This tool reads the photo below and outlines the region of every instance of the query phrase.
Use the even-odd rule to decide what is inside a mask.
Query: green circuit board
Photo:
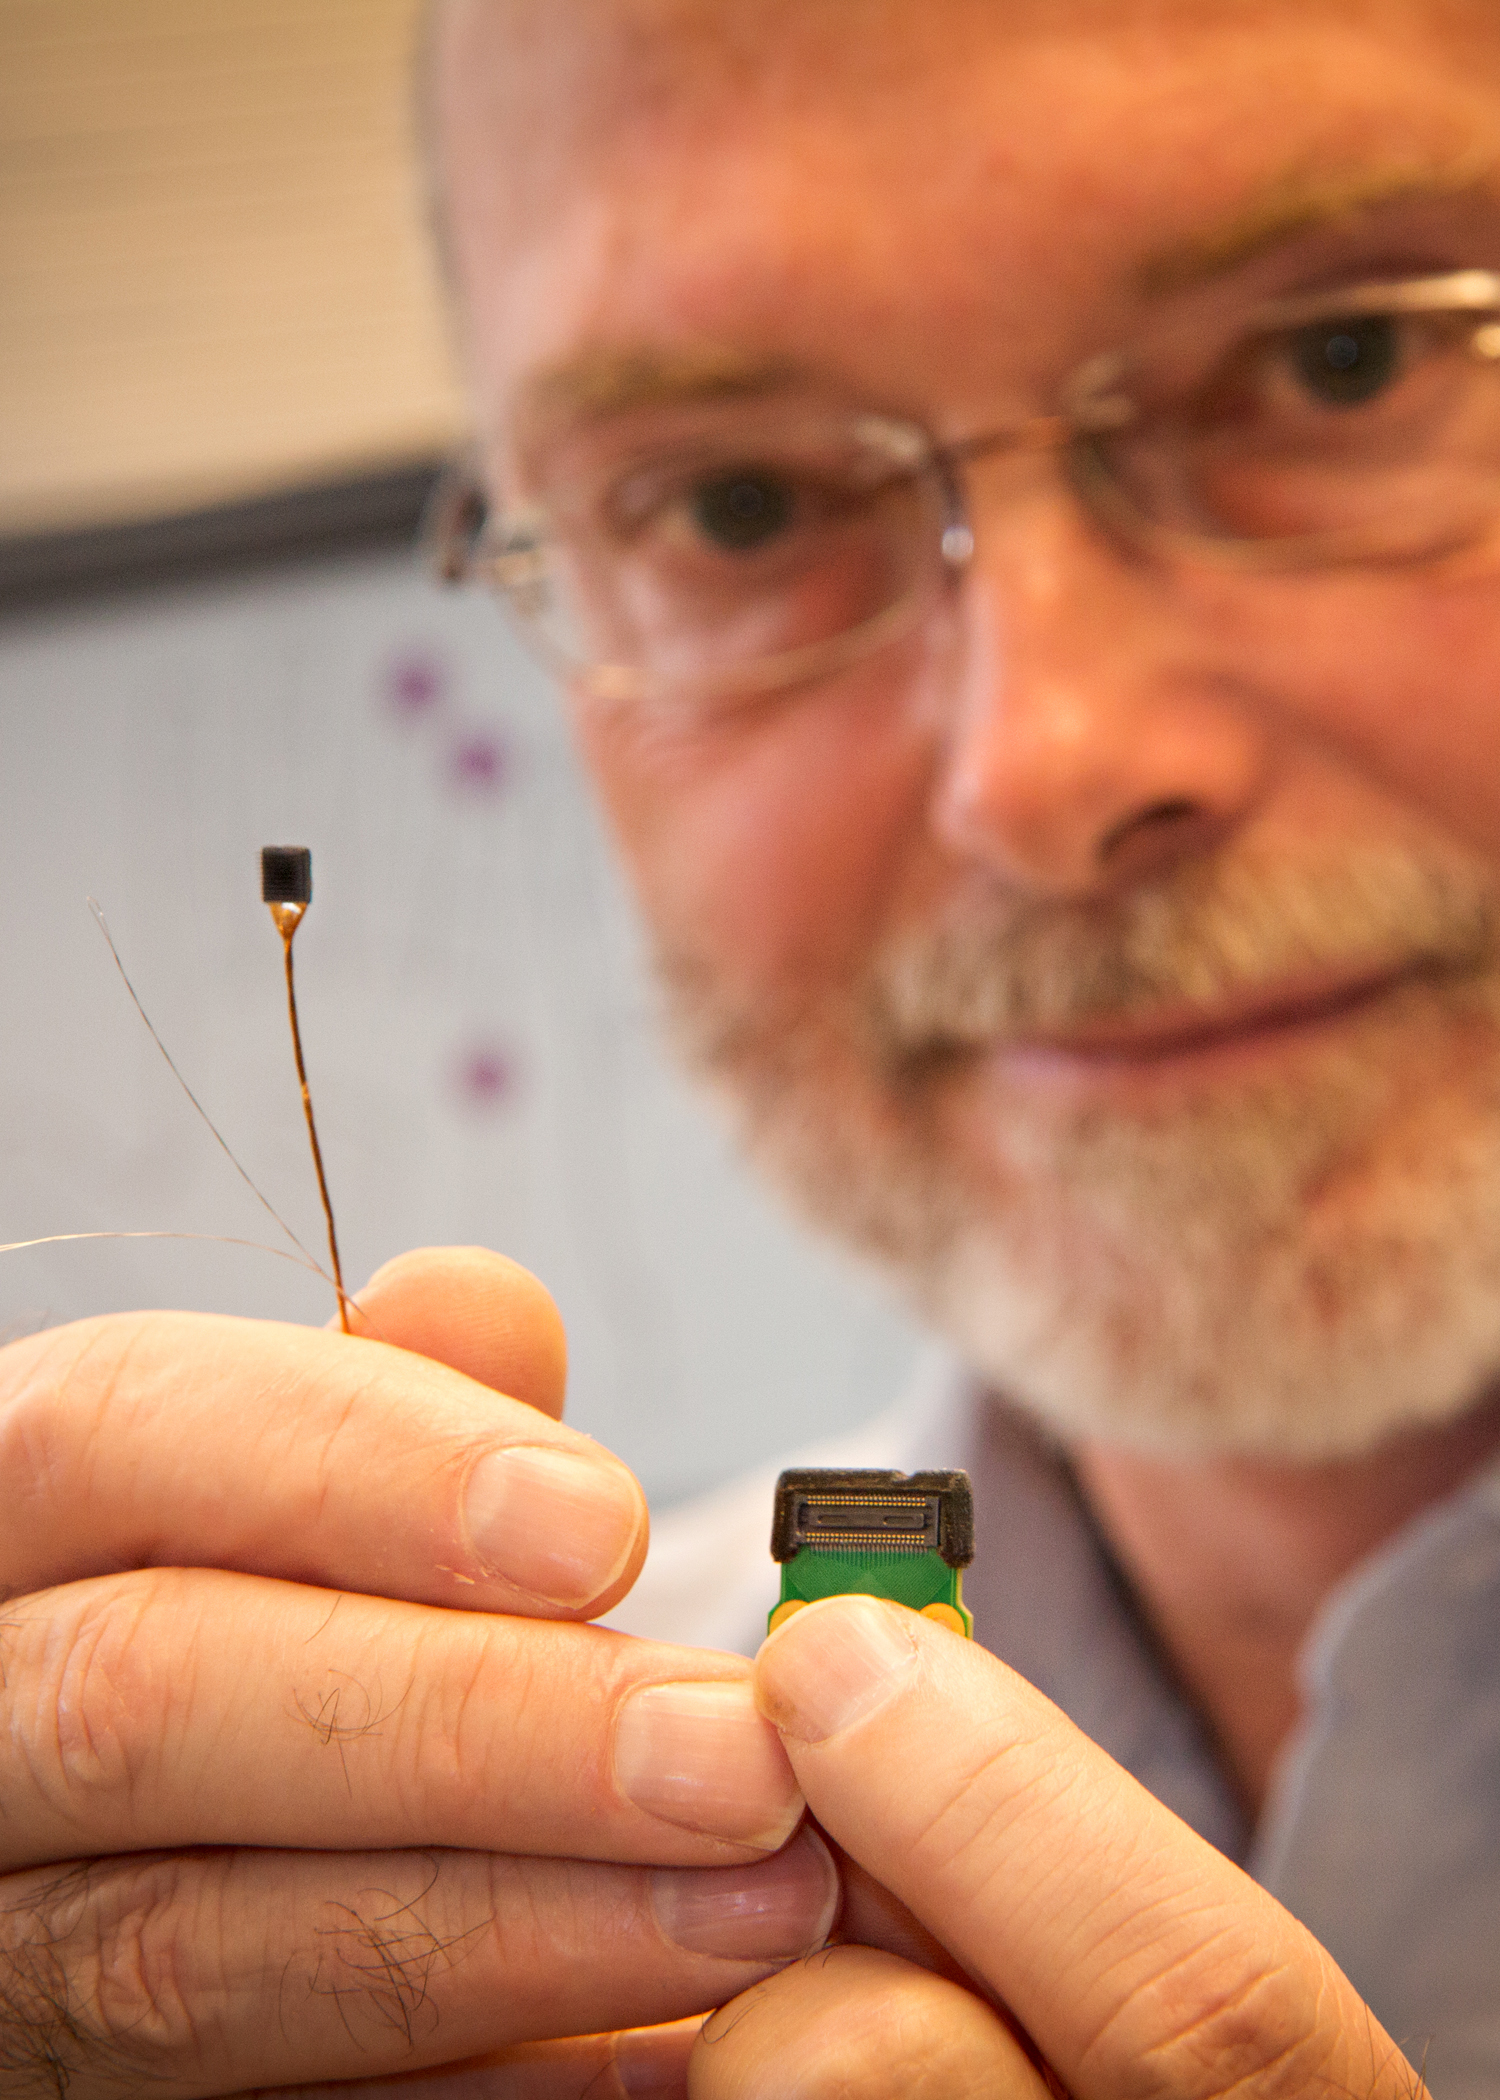
[[[770,1631],[803,1606],[835,1594],[868,1594],[900,1603],[972,1638],[973,1621],[962,1595],[963,1570],[973,1559],[972,1497],[967,1473],[955,1470],[903,1474],[878,1470],[796,1469],[783,1472],[777,1484],[771,1551],[781,1566],[781,1597],[769,1616]]]

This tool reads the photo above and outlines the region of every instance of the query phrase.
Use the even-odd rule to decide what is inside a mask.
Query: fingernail
[[[774,1850],[783,1845],[800,1819],[804,1801],[776,1732],[757,1710],[749,1677],[736,1681],[659,1683],[630,1692],[619,1708],[614,1735],[614,1775],[622,1794],[649,1814],[698,1832]]]
[[[488,1454],[474,1466],[464,1495],[464,1520],[470,1547],[484,1571],[551,1603],[575,1608],[603,1593],[625,1568],[645,1519],[644,1502],[637,1484],[622,1465],[553,1446],[510,1446]]]
[[[655,1870],[650,1877],[650,1902],[662,1936],[686,1952],[747,1961],[790,1961],[821,1947],[836,1920],[840,1894],[837,1874],[828,1850],[811,1831],[804,1830],[782,1851],[768,1860],[741,1867]]]
[[[918,1649],[911,1629],[912,1615],[900,1607],[870,1598],[842,1597],[817,1603],[789,1618],[763,1646],[757,1659],[755,1679],[758,1705],[783,1733],[808,1743],[818,1743],[869,1718],[894,1697],[917,1662]]]

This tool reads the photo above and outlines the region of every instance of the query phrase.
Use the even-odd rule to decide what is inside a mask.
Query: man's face
[[[1344,1451],[1471,1403],[1500,1363],[1500,563],[1251,576],[1133,556],[1087,520],[1052,464],[1034,459],[972,469],[973,565],[927,630],[822,681],[726,707],[578,699],[578,729],[645,907],[688,1054],[740,1104],[750,1145],[815,1215],[887,1263],[997,1384],[1065,1429],[1178,1448]],[[943,440],[1049,410],[1081,362],[1195,310],[1376,279],[1500,265],[1500,27],[1487,0],[636,0],[450,0],[437,49],[447,183],[483,442],[500,491],[545,474],[548,454],[606,426],[627,373],[634,418],[654,412],[649,390],[763,369],[846,404],[911,417]]]

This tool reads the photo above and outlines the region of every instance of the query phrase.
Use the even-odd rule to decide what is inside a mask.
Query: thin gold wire
[[[296,1067],[312,1155],[327,1232],[331,1268],[338,1301],[340,1324],[345,1335],[351,1332],[333,1212],[317,1130],[301,1040],[294,976],[293,939],[307,907],[299,903],[271,903],[270,912],[282,939],[290,1026]]]

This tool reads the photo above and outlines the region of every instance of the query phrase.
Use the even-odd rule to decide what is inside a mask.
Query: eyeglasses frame
[[[1249,574],[1290,573],[1342,566],[1421,566],[1442,560],[1458,548],[1384,557],[1355,549],[1355,534],[1241,540],[1166,526],[1137,510],[1108,469],[1099,441],[1139,423],[1142,413],[1127,388],[1135,351],[1097,353],[1077,368],[1063,387],[1060,410],[940,443],[917,421],[871,412],[851,416],[853,427],[915,475],[931,474],[940,496],[942,572],[955,587],[973,558],[975,545],[965,484],[969,465],[1004,454],[1058,455],[1083,510],[1116,542],[1166,563],[1195,563]],[[447,585],[481,582],[502,594],[548,667],[600,699],[640,697],[650,684],[629,666],[578,665],[552,646],[526,609],[526,598],[544,584],[550,524],[541,505],[499,520],[492,515],[473,447],[465,447],[439,476],[423,516],[421,538],[434,574]],[[1472,313],[1481,317],[1468,344],[1472,355],[1500,369],[1500,272],[1473,268],[1419,277],[1376,281],[1273,299],[1251,310],[1248,333],[1268,335],[1326,320],[1391,314]],[[850,630],[775,656],[756,659],[714,681],[714,694],[766,692],[831,674],[905,632],[917,607],[915,592]]]

